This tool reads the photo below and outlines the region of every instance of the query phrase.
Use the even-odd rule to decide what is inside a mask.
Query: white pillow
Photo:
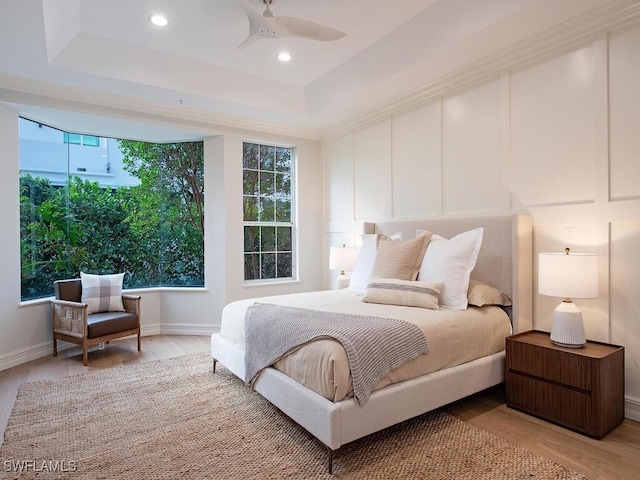
[[[372,274],[376,256],[379,234],[362,234],[362,246],[359,252],[350,278],[349,289],[358,293],[363,293],[366,289]],[[402,232],[396,232],[388,238],[398,241],[402,241]]]
[[[467,293],[470,275],[475,266],[481,246],[483,235],[483,228],[481,227],[457,235],[451,239],[447,239],[438,235],[433,235],[425,253],[419,273],[418,280],[422,282],[443,283],[444,285],[440,295],[440,305],[461,310],[466,310],[468,303]],[[423,232],[418,230],[417,235]]]

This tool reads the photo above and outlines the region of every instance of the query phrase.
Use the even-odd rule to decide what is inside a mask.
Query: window
[[[81,270],[90,273],[125,273],[125,287],[130,288],[165,286],[195,287],[204,285],[204,227],[203,142],[190,142],[162,144],[88,136],[64,132],[20,118],[20,230],[21,252],[21,299],[26,300],[53,295],[53,280],[76,277]],[[101,162],[105,160],[116,167],[113,177],[98,176],[73,165],[90,161],[97,153]],[[91,141],[105,149],[74,149],[68,145],[78,140],[82,142]]]
[[[81,136],[82,135],[65,132],[63,132],[63,139],[64,143],[71,144],[81,145]]]
[[[95,136],[87,135],[83,135],[82,138],[82,145],[89,146],[98,147],[99,145],[99,137]]]
[[[292,148],[282,147],[252,143],[243,143],[243,195],[244,217],[244,262],[245,280],[255,280],[293,278],[294,266],[293,261],[294,229],[292,207],[292,169]]]
[[[99,141],[99,137],[90,135],[82,135],[74,133],[63,132],[63,142],[67,144],[71,144],[88,146],[97,147],[100,145]]]

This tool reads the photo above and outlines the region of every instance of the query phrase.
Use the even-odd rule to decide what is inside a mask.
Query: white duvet
[[[340,290],[323,291],[240,300],[226,306],[222,313],[221,336],[244,349],[244,316],[247,308],[255,302],[268,303],[327,311],[369,315],[402,319],[418,326],[424,334],[431,351],[392,371],[376,385],[376,389],[422,375],[471,361],[481,357],[504,351],[505,339],[511,332],[509,317],[501,308],[491,306],[479,308],[471,307],[464,311],[445,308],[438,310],[367,303],[361,301],[362,296],[346,289]],[[338,342],[326,339],[313,342],[302,347],[276,363],[274,367],[331,401],[339,401],[352,394],[350,370],[345,351]]]

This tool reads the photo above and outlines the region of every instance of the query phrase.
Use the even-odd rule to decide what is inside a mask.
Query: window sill
[[[205,293],[209,290],[205,287],[152,287],[150,288],[140,288],[123,290],[123,294],[141,294],[155,292],[168,292],[191,293]],[[38,305],[47,304],[55,298],[53,296],[23,301],[19,302],[19,308],[36,306]]]
[[[21,301],[19,304],[19,308],[28,307],[49,303],[49,301],[55,298],[53,296],[49,297],[45,297],[31,300]]]
[[[296,284],[301,282],[299,280],[290,278],[284,279],[274,279],[258,280],[254,280],[244,281],[243,288],[261,287],[275,285],[292,284]]]

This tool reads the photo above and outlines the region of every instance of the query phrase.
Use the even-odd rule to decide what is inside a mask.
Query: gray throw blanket
[[[418,356],[429,351],[429,346],[421,330],[416,326],[403,320],[362,315],[328,312],[269,304],[257,303],[248,308],[245,318],[245,378],[248,385],[253,385],[262,370],[311,341],[326,338],[334,339],[342,344],[346,352],[351,371],[355,401],[360,405],[365,404],[376,385],[387,373]]]

